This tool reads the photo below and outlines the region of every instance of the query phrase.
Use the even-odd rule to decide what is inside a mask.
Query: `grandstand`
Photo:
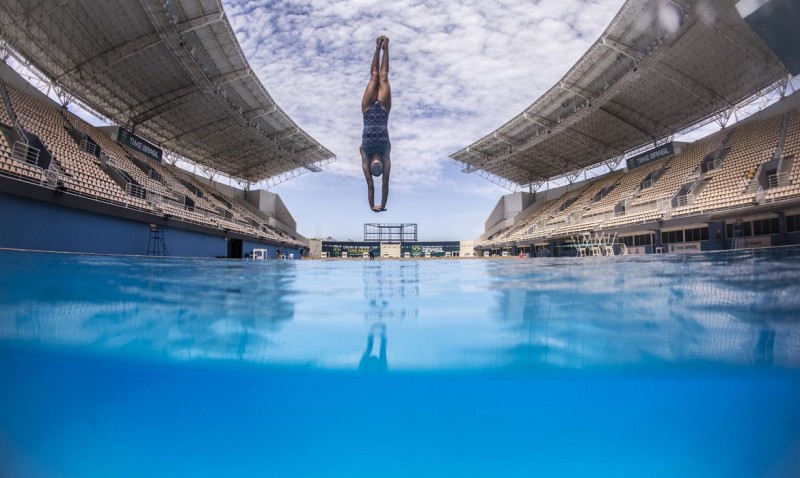
[[[307,172],[317,172],[336,157],[306,133],[277,106],[248,65],[219,2],[199,0],[80,2],[38,5],[22,0],[3,2],[0,9],[4,63],[0,65],[0,194],[5,220],[18,226],[0,235],[0,247],[110,253],[145,254],[153,230],[165,237],[174,255],[240,257],[253,248],[268,249],[272,258],[280,246],[298,258],[307,241],[296,232],[296,223],[278,195],[250,188],[254,182],[277,183]],[[62,101],[56,102],[31,86],[5,62],[10,59],[38,75]],[[174,166],[177,159],[194,165],[211,177],[223,174],[243,186],[238,189]],[[74,102],[115,126],[96,128],[68,109]]]
[[[537,256],[578,254],[577,244],[595,236],[628,246],[620,250],[636,253],[700,251],[800,243],[796,224],[800,209],[800,172],[794,162],[800,146],[800,94],[791,92],[791,78],[783,58],[779,58],[740,16],[733,2],[628,0],[603,34],[561,80],[525,110],[494,131],[450,156],[465,172],[479,174],[515,192],[503,197],[487,219],[484,234],[475,242],[478,248],[495,253],[528,251]],[[722,130],[689,144],[674,141],[681,133],[717,122]],[[744,106],[768,95],[781,96],[779,100],[744,120],[733,123]],[[664,19],[665,12],[677,21],[671,26]]]

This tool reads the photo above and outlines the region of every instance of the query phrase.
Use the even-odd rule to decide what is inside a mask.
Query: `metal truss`
[[[89,0],[6,0],[0,3],[0,54],[5,59],[13,57],[36,74],[39,88],[63,104],[79,103],[89,112],[114,124],[123,125],[157,145],[197,164],[217,169],[229,177],[241,177],[252,182],[267,178],[262,173],[285,179],[293,169],[302,168],[315,173],[335,155],[305,132],[277,106],[248,64],[220,2],[201,0],[114,0],[100,2]]]
[[[450,156],[464,165],[465,172],[477,173],[499,184],[498,177],[519,185],[570,177],[574,171],[604,165],[613,171],[630,154],[669,141],[676,135],[714,121],[723,126],[737,117],[743,105],[783,85],[783,93],[789,86],[783,65],[741,20],[732,3],[724,0],[628,0],[603,34],[561,80],[521,113],[496,130]],[[678,20],[675,31],[666,29],[657,21],[661,8],[673,8]]]

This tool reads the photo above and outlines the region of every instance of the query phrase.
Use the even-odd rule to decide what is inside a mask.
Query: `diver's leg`
[[[376,45],[370,69],[370,78],[364,94],[362,98],[362,112],[366,111],[378,98],[379,90],[379,56],[382,43],[383,41],[381,36],[376,41]]]
[[[388,77],[389,73],[389,51],[388,47],[389,43],[389,39],[384,37],[381,48],[384,51],[381,59],[379,71],[379,85],[377,95],[377,99],[386,111],[389,112],[391,108],[391,90]]]

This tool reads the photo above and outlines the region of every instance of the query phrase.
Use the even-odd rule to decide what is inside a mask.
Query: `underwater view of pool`
[[[367,476],[396,477],[800,477],[800,247],[699,254],[545,259],[257,261],[99,256],[0,251],[0,477],[344,477]]]

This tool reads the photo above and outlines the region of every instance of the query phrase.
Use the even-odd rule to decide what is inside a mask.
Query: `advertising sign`
[[[669,244],[668,249],[670,253],[690,253],[701,252],[701,242],[691,242],[689,243],[683,243]]]
[[[659,147],[637,155],[627,159],[627,166],[628,170],[631,170],[649,163],[653,161],[672,156],[675,154],[674,148],[674,144],[670,142]]]
[[[444,257],[448,251],[451,255],[460,251],[460,243],[453,241],[454,242],[430,243],[406,243],[402,244],[402,255],[405,257],[408,252],[410,257]]]
[[[119,143],[129,147],[161,163],[163,151],[142,138],[135,135],[120,127],[118,129],[116,141]]]
[[[338,242],[334,243],[330,242],[323,242],[322,247],[322,251],[327,253],[329,257],[342,257],[345,255],[350,258],[355,257],[362,257],[366,254],[368,255],[371,246],[376,257],[380,257],[380,248],[378,243],[360,242]]]
[[[736,249],[745,248],[753,248],[772,247],[772,236],[760,236],[758,237],[752,237],[737,239],[736,244]]]

